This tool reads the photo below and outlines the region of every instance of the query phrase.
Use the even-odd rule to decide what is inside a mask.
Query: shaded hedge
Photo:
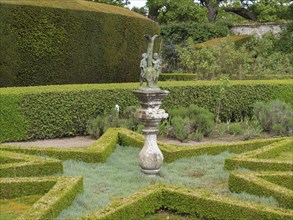
[[[184,81],[197,80],[204,79],[202,75],[203,74],[195,73],[161,73],[160,76],[159,80],[162,81]],[[293,75],[287,74],[289,75],[282,74],[278,74],[272,75],[268,74],[264,76],[260,76],[253,74],[247,74],[244,76],[242,76],[242,80],[270,80],[275,79],[273,80],[293,79]],[[239,78],[239,76],[233,76],[235,75],[230,76],[227,74],[221,74],[221,76],[214,77],[213,79],[220,79],[220,77],[226,77],[232,80],[238,80]]]
[[[1,111],[0,138],[0,142],[11,141],[72,136],[85,133],[87,123],[88,119],[106,111],[110,111],[117,103],[122,110],[131,105],[138,105],[138,101],[132,93],[132,90],[137,89],[140,85],[132,83],[126,83],[124,84],[77,85],[51,86],[19,88],[4,88],[0,89]],[[224,120],[236,120],[252,114],[252,104],[257,101],[265,101],[279,99],[293,105],[293,81],[231,81],[231,85],[227,90],[221,101],[220,119]],[[162,107],[167,110],[180,106],[188,107],[191,103],[205,108],[214,113],[216,112],[221,86],[218,81],[187,81],[185,82],[160,82],[160,87],[170,91],[170,93],[163,102]]]
[[[26,1],[16,0],[10,1],[0,0],[0,87],[14,86],[86,83],[125,82],[136,81],[139,77],[139,64],[142,53],[147,49],[147,43],[143,36],[145,34],[154,34],[159,32],[159,28],[156,23],[124,8],[79,0],[65,1],[34,1],[30,0]]]

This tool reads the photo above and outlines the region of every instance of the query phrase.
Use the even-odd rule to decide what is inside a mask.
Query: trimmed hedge
[[[28,220],[35,219],[33,220],[50,219],[55,219],[62,210],[70,205],[78,192],[82,191],[83,187],[82,177],[40,177],[36,178],[0,178],[1,199],[6,198],[13,198],[21,196],[36,194],[46,194],[38,200],[31,208],[18,218],[22,220]]]
[[[159,79],[161,81],[183,81],[198,80],[202,79],[202,74],[190,73],[161,73]],[[244,80],[274,80],[293,79],[293,75],[292,74],[290,75],[281,74],[260,76],[255,75],[251,74],[247,74],[241,78]],[[237,80],[240,78],[237,76],[233,76],[226,74],[221,74],[221,76],[215,77],[212,79],[217,79],[223,76],[225,76],[231,80]]]
[[[160,185],[155,185],[150,187],[147,187],[128,197],[122,199],[121,201],[113,203],[111,205],[104,208],[98,211],[93,212],[77,219],[84,220],[95,220],[99,219],[108,220],[119,220],[124,219],[135,220],[143,218],[146,214],[150,214],[154,213],[161,208],[162,193]]]
[[[204,190],[193,190],[172,186],[160,184],[155,184],[129,197],[124,199],[120,202],[115,203],[101,210],[79,218],[81,220],[97,219],[102,220],[136,219],[140,218],[147,214],[152,213],[160,209],[167,209],[179,213],[203,217],[209,219],[221,219],[225,220],[232,219],[237,219],[241,216],[242,219],[293,219],[293,211],[288,209],[284,209],[268,207],[256,204],[251,205],[249,202],[245,202],[222,196],[214,195]]]
[[[148,34],[153,35],[159,33],[159,25],[143,16],[121,7],[90,2],[82,0],[58,1],[44,0],[40,1],[30,0],[0,0],[0,37],[1,41],[0,50],[0,87],[13,86],[43,85],[60,84],[85,83],[128,82],[139,80],[139,63],[141,59],[141,54],[146,51],[147,43],[143,35]]]
[[[144,144],[144,139],[143,135],[137,133],[124,128],[109,128],[99,139],[89,146],[87,147],[75,148],[77,147],[69,148],[53,148],[31,147],[0,145],[0,150],[12,151],[31,154],[41,154],[57,158],[63,160],[73,159],[76,160],[81,160],[85,162],[105,162],[112,152],[118,143],[124,146],[129,146],[142,148]],[[239,153],[257,149],[266,145],[283,140],[282,138],[274,138],[270,139],[242,141],[227,144],[207,144],[200,146],[184,146],[186,147],[166,144],[158,142],[159,147],[164,155],[164,160],[167,162],[171,162],[181,158],[190,157],[206,154],[215,155],[225,151],[229,151],[235,153]]]
[[[223,43],[227,42],[231,42],[235,43],[236,47],[240,47],[241,46],[253,37],[250,35],[231,35],[233,36],[228,36],[219,38],[215,38],[204,42],[203,43],[195,44],[195,48],[199,49],[203,47],[210,47],[217,46]]]
[[[38,147],[26,147],[16,146],[0,145],[0,150],[12,151],[16,152],[32,154],[38,154],[45,155],[64,160],[72,159],[77,160],[81,160],[85,162],[105,162],[112,152],[116,146],[118,142],[118,133],[117,129],[113,128],[109,128],[104,134],[103,136],[87,147],[83,147],[77,148],[79,147],[67,148],[58,148],[50,147],[46,148]]]
[[[41,157],[15,153],[4,151],[0,151],[0,159],[5,161],[6,163],[0,165],[0,177],[23,177],[38,176],[51,175],[63,171],[63,166],[61,161],[48,158],[43,158]]]
[[[293,138],[289,137],[279,142],[273,143],[262,148],[258,149],[234,156],[230,157],[225,160],[225,168],[229,170],[240,168],[245,168],[253,170],[258,170],[279,171],[293,171],[293,161],[283,161],[275,159],[270,159],[273,158],[283,151],[287,151],[288,149],[292,149],[293,143]]]
[[[234,153],[240,153],[249,151],[257,149],[272,143],[281,141],[284,138],[274,138],[270,139],[261,139],[245,141],[241,141],[237,142],[222,144],[205,144],[198,146],[178,146],[169,144],[165,144],[161,142],[158,142],[158,145],[164,156],[164,161],[168,162],[172,162],[178,159],[202,155],[206,154],[211,155],[216,155],[222,152],[227,151]],[[119,128],[119,143],[124,146],[143,147],[144,143],[144,136],[142,135],[124,128]]]
[[[138,101],[132,93],[132,89],[137,89],[139,85],[132,83],[123,84],[78,85],[50,86],[31,87],[21,88],[4,88],[0,89],[1,111],[0,138],[0,142],[61,137],[68,136],[80,135],[85,133],[87,121],[91,118],[105,111],[110,111],[117,104],[123,109],[132,105],[138,105]],[[219,116],[223,120],[236,120],[252,114],[252,104],[257,101],[267,101],[277,99],[284,101],[293,106],[293,82],[286,80],[279,80],[275,81],[231,81],[231,86],[227,89],[226,94],[222,101],[222,109]],[[205,108],[214,113],[216,112],[219,95],[220,85],[218,81],[186,81],[184,82],[159,82],[160,87],[170,91],[170,93],[163,102],[162,107],[167,110],[180,106],[188,107],[191,103]]]
[[[240,193],[241,192],[245,192],[256,195],[261,196],[273,196],[278,202],[282,207],[286,208],[293,209],[293,193],[292,189],[286,188],[281,185],[281,186],[265,179],[265,177],[269,177],[270,179],[274,179],[278,181],[278,183],[284,181],[290,184],[287,186],[292,188],[293,178],[293,172],[258,172],[260,173],[254,172],[231,172],[229,176],[229,189],[234,192]]]

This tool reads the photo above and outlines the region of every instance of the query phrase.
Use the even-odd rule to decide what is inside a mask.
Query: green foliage
[[[115,109],[111,109],[113,110],[109,113],[104,112],[103,114],[99,115],[95,118],[91,120],[89,120],[87,128],[87,132],[92,136],[96,138],[99,138],[108,128],[113,127],[119,127],[120,124],[119,119],[119,112]]]
[[[29,124],[26,119],[21,110],[21,96],[17,94],[13,94],[9,95],[0,95],[0,101],[1,105],[0,112],[0,142],[8,141],[9,140],[13,140],[17,141],[27,139],[27,130],[29,126]]]
[[[1,2],[0,17],[1,22],[0,29],[1,37],[0,60],[0,87],[13,86],[45,85],[58,84],[91,83],[118,82],[124,82],[137,81],[139,70],[136,64],[139,63],[140,58],[146,47],[146,41],[139,33],[154,34],[160,32],[157,24],[146,18],[124,8],[77,0],[68,2],[58,1],[53,3],[49,0],[37,1],[27,0],[25,6],[23,1],[15,0]]]
[[[165,126],[169,129],[165,129],[169,135],[176,137],[179,141],[185,141],[191,138],[191,139],[196,138],[197,140],[201,139],[200,135],[208,136],[212,130],[214,126],[214,115],[206,109],[199,107],[195,105],[191,105],[187,108],[181,107],[174,109],[170,109],[170,117],[169,121],[170,127],[167,123]]]
[[[140,132],[142,129],[142,127],[134,116],[135,111],[139,107],[135,106],[128,106],[123,112],[119,112],[119,109],[113,108],[110,113],[106,112],[103,112],[105,113],[99,115],[95,118],[88,121],[87,132],[89,134],[93,137],[96,138],[100,137],[108,128],[119,127],[124,127],[131,130]]]
[[[250,9],[256,16],[258,21],[262,22],[269,21],[290,20],[292,20],[292,1],[290,0],[269,0],[271,1],[264,0],[260,0],[258,1],[254,1],[252,5],[251,4]]]
[[[253,170],[270,171],[292,171],[292,165],[293,165],[292,161],[285,161],[273,159],[282,152],[285,152],[292,149],[293,144],[292,138],[287,138],[282,141],[271,144],[258,149],[240,154],[226,159],[225,162],[225,168],[231,170],[239,168],[244,168]]]
[[[58,215],[62,210],[70,205],[76,195],[82,190],[83,186],[82,181],[82,177],[40,177],[36,178],[17,178],[13,179],[9,178],[4,178],[0,180],[1,192],[1,198],[13,198],[21,196],[37,194],[46,194],[38,200],[29,210],[19,217],[19,219],[27,220],[34,219],[52,219]]]
[[[112,205],[103,209],[83,217],[83,219],[128,219],[142,217],[148,213],[153,213],[163,207],[171,210],[175,210],[181,213],[191,213],[192,215],[211,216],[222,218],[228,215],[221,210],[226,210],[221,206],[232,208],[236,210],[242,211],[242,216],[246,215],[251,216],[252,210],[254,216],[259,219],[276,218],[290,219],[293,214],[285,210],[254,204],[252,209],[251,203],[247,203],[242,201],[232,199],[225,196],[213,195],[205,191],[186,189],[159,185],[155,185],[151,191],[149,187],[128,198],[122,198],[117,195],[115,190],[114,194],[110,199],[115,201]],[[138,166],[134,159],[125,159],[127,156],[136,157],[138,150],[131,152],[127,148],[123,148],[125,155],[118,153],[121,151],[116,151],[117,155],[109,158],[108,161],[110,168],[108,169],[105,164],[86,164],[82,162],[67,161],[68,169],[71,172],[79,172],[93,180],[88,182],[99,196],[99,205],[104,206],[110,202],[109,200],[100,199],[101,193],[105,193],[112,192],[112,188],[107,187],[103,179],[108,177],[101,172],[105,172],[116,180],[110,181],[114,188],[120,190],[127,194],[126,190],[136,190],[131,183],[132,187],[121,188],[123,177],[129,184],[129,179],[139,181],[143,184],[152,184],[157,181],[160,182],[164,179],[169,183],[179,185],[183,185],[189,187],[203,187],[210,181],[212,190],[221,192],[222,189],[215,189],[215,182],[221,186],[228,176],[226,171],[217,166],[223,166],[224,159],[231,154],[226,153],[216,156],[210,156],[204,155],[200,157],[179,160],[170,164],[165,164],[166,169],[163,167],[161,175],[156,177],[156,179],[145,176],[137,169],[132,169],[131,166]],[[20,191],[14,189],[15,183],[25,195],[35,194],[36,189],[49,189],[54,186],[33,208],[23,216],[23,219],[35,219],[41,214],[45,219],[51,216],[55,217],[63,209],[70,204],[75,195],[81,188],[81,179],[69,178],[60,183],[56,180],[63,177],[49,178],[38,178],[33,186],[31,180],[27,179],[25,183],[20,179],[0,180],[1,188],[6,189],[1,193],[7,194],[11,193],[17,196]],[[218,154],[226,150],[238,153],[260,148],[258,155],[262,157],[274,157],[282,150],[288,151],[292,145],[292,139],[288,139],[278,143],[281,139],[258,140],[226,144],[220,144],[206,145],[199,147],[180,147],[159,144],[164,154],[166,161],[173,161],[179,158],[205,154]],[[122,145],[131,144],[138,147],[143,145],[143,136],[121,127],[104,134],[101,138],[100,144],[96,143],[84,150],[96,157],[95,152],[108,148],[108,144],[113,140],[115,144],[119,141]],[[83,203],[80,196],[76,201],[83,210],[89,206],[97,204],[89,199],[94,197],[92,192],[90,196],[86,196],[83,198],[90,201],[90,205]],[[212,203],[215,209],[208,213],[203,208]],[[268,147],[268,151],[265,151],[259,147],[276,142],[276,143]],[[79,149],[69,149],[69,153],[81,153]],[[180,183],[180,178],[175,178],[174,175],[182,176],[185,183]],[[196,210],[192,209],[195,203],[204,205],[201,207],[196,206]],[[122,171],[120,167],[130,167],[131,169]],[[119,133],[119,140],[115,138],[114,132]],[[183,206],[176,204],[178,200],[183,201]],[[75,185],[73,190],[67,183]],[[73,205],[74,213],[76,213],[76,206]],[[192,170],[186,169],[186,163],[190,169],[190,166]],[[17,150],[10,146],[9,150]],[[66,173],[63,175],[72,175],[72,173]],[[97,181],[102,181],[97,187]],[[194,176],[196,176],[197,182],[194,181]],[[128,172],[134,170],[135,174]],[[235,216],[227,217],[233,219]],[[59,148],[59,152],[64,151]],[[96,167],[100,167],[100,172]],[[187,180],[189,175],[191,180]],[[171,200],[176,201],[171,204]],[[192,203],[192,207],[187,205]],[[252,152],[254,156],[256,152]],[[138,178],[134,177],[138,174]],[[66,190],[62,187],[66,186]],[[82,169],[79,168],[82,164]],[[175,199],[174,194],[177,195]]]
[[[272,207],[278,207],[279,204],[278,203],[272,196],[268,197],[262,197],[256,196],[252,194],[244,193],[246,192],[242,192],[240,193],[232,193],[231,196],[232,197],[236,199],[247,201],[253,202],[254,203],[263,204],[267,204]]]
[[[229,129],[228,133],[233,135],[237,135],[241,134],[244,130],[241,125],[240,123],[232,123],[229,128]]]
[[[111,5],[120,6],[122,7],[127,5],[129,3],[128,0],[89,0],[87,1],[92,1],[100,3],[111,4]]]
[[[253,106],[254,107],[253,111],[256,118],[259,122],[263,130],[266,131],[273,133],[277,135],[292,135],[293,133],[293,111],[291,107],[287,104],[278,100],[274,100],[268,103],[260,102],[255,103]]]
[[[162,81],[187,81],[198,80],[202,79],[202,74],[196,73],[183,73],[177,72],[179,73],[161,73],[160,76],[159,80]],[[273,80],[282,79],[286,79],[291,80],[293,79],[293,75],[289,74],[270,74],[262,75],[261,77],[250,73],[247,74],[243,76],[242,77],[241,75],[242,79],[249,80],[270,80],[275,79]],[[214,80],[224,78],[228,78],[231,80],[238,80],[240,75],[236,74],[231,76],[231,75],[226,74],[222,74],[219,76],[213,76],[212,79]]]
[[[163,24],[169,23],[192,22],[196,21],[198,22],[207,21],[206,16],[206,11],[205,9],[201,7],[192,0],[180,0],[176,1],[158,0],[148,0],[146,4],[149,10],[149,16],[155,19],[158,23]]]
[[[57,148],[27,147],[25,148],[17,146],[13,146],[1,145],[0,148],[1,150],[5,150],[18,152],[30,154],[44,155],[49,156],[63,160],[67,160],[72,159],[79,160],[87,162],[105,162],[115,148],[118,141],[118,132],[115,128],[111,128],[100,138],[87,147],[75,148],[77,147],[69,148]]]
[[[166,25],[161,26],[161,34],[165,43],[169,43],[172,42],[176,44],[181,43],[190,38],[195,42],[202,42],[215,38],[227,36],[230,32],[227,24],[223,23],[217,23],[213,24],[207,23],[194,23],[196,22],[190,23],[174,23]]]
[[[88,120],[97,116],[105,111],[108,112],[118,104],[123,112],[127,106],[137,106],[139,103],[131,91],[137,88],[137,84],[101,84],[99,85],[72,85],[18,88],[4,88],[0,89],[1,108],[1,111],[5,110],[4,117],[0,117],[1,119],[0,129],[2,132],[0,138],[0,142],[9,141],[49,138],[71,136],[85,134]],[[222,100],[222,107],[220,113],[220,121],[238,121],[245,117],[252,115],[252,105],[257,101],[266,101],[277,99],[284,101],[290,105],[293,105],[292,100],[293,92],[292,81],[287,80],[265,81],[231,81]],[[168,111],[179,106],[188,107],[192,104],[194,104],[207,109],[215,114],[217,107],[217,101],[219,94],[220,84],[216,81],[196,81],[174,82],[165,81],[167,82],[160,82],[159,86],[163,89],[169,90],[170,94],[163,101],[162,108]],[[17,96],[17,101],[10,102]]]
[[[175,48],[178,53],[178,59],[180,63],[178,64],[184,72],[195,72],[202,75],[202,79],[210,79],[218,76],[222,74],[226,74],[242,80],[246,75],[253,72],[255,76],[263,78],[268,74],[275,74],[277,73],[281,75],[286,74],[292,75],[293,71],[293,67],[292,63],[293,53],[291,48],[292,38],[289,25],[287,29],[283,30],[280,39],[272,34],[268,34],[262,38],[246,38],[235,41],[228,38],[221,38],[198,44],[194,46],[192,39],[187,40],[187,44],[183,45],[176,45]]]
[[[292,181],[293,177],[291,172],[271,172],[244,172],[243,173],[233,172],[229,175],[229,189],[234,192],[244,192],[249,193],[260,196],[266,196],[266,197],[270,196],[276,198],[276,199],[281,207],[292,209],[293,205],[292,201],[293,197],[292,191],[287,188],[282,187],[270,181],[267,181],[267,178],[271,180],[277,180],[277,182],[286,181]]]
[[[61,161],[48,158],[44,158],[35,156],[31,156],[20,154],[10,152],[0,151],[1,155],[1,160],[5,160],[5,164],[0,164],[0,178],[7,177],[24,177],[37,176],[50,175],[58,173],[63,171],[63,167]]]

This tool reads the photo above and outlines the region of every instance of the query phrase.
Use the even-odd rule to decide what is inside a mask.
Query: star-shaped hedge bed
[[[197,156],[204,154],[216,155],[224,151],[228,151],[239,154],[226,159],[225,167],[229,169],[240,168],[248,168],[256,170],[274,170],[274,172],[231,172],[229,180],[230,191],[240,192],[244,191],[260,195],[270,195],[275,197],[283,208],[274,208],[242,201],[223,196],[213,194],[204,190],[193,190],[167,185],[156,184],[148,187],[103,209],[89,214],[79,219],[139,219],[147,214],[153,213],[161,209],[166,209],[180,213],[193,215],[211,219],[236,219],[240,217],[244,219],[293,219],[292,202],[292,189],[289,183],[293,181],[292,168],[293,161],[281,161],[274,158],[282,152],[292,150],[293,138],[273,138],[269,139],[236,142],[228,144],[211,144],[185,147],[160,143],[159,146],[164,155],[166,162],[171,162],[180,158]],[[81,177],[37,177],[35,178],[4,178],[0,179],[1,189],[1,198],[7,198],[7,193],[11,194],[8,198],[18,195],[31,195],[30,190],[34,188],[45,194],[30,210],[20,217],[20,219],[52,219],[61,211],[70,204],[77,192],[81,191],[82,185]],[[143,147],[144,136],[123,128],[110,128],[103,136],[88,147],[72,148],[57,148],[25,147],[1,145],[0,150],[6,150],[0,155],[5,159],[1,166],[12,166],[30,161],[29,156],[22,153],[46,155],[64,160],[68,159],[81,160],[85,162],[105,162],[115,148],[117,144],[128,146]],[[19,153],[7,152],[5,151],[14,151]]]

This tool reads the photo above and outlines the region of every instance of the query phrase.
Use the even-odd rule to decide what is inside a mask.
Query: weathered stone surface
[[[160,123],[161,119],[167,118],[168,114],[162,109],[159,108],[163,99],[169,92],[169,91],[157,89],[141,89],[133,91],[135,95],[139,100],[142,108],[137,110],[135,114],[135,117],[144,124],[145,128],[143,130],[145,137],[144,147],[142,149],[139,154],[139,164],[142,170],[145,174],[152,175],[158,174],[161,166],[163,162],[163,155],[158,147],[157,142],[157,125]]]

